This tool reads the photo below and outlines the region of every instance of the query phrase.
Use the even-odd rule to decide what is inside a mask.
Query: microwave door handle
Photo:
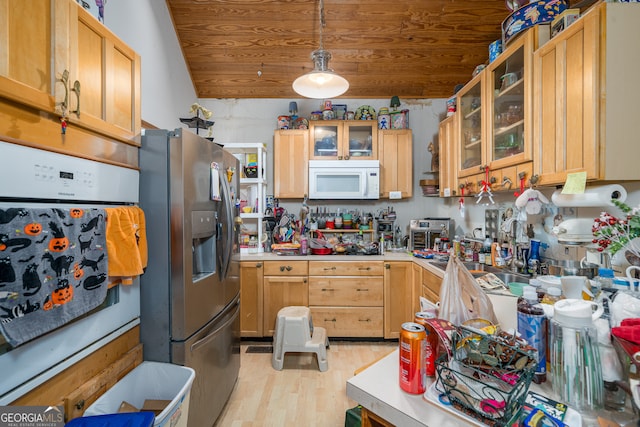
[[[361,176],[362,174],[364,181],[364,185],[361,187],[363,188],[361,196],[362,197],[364,198],[368,193],[368,177],[367,172],[361,172]]]

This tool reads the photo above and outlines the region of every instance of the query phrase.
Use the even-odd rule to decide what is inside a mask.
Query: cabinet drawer
[[[370,306],[383,307],[383,277],[330,277],[326,278],[314,277],[309,277],[309,304],[315,306]]]
[[[422,280],[422,285],[427,288],[433,293],[435,293],[435,295],[439,295],[442,282],[443,279],[431,272],[426,269],[423,269]]]
[[[382,261],[377,262],[365,261],[309,261],[309,275],[330,276],[383,276],[383,265]]]
[[[265,261],[264,266],[264,276],[275,276],[308,275],[308,261],[293,261],[283,260],[281,261]]]
[[[325,328],[329,337],[383,337],[383,307],[316,307],[312,306],[311,309],[313,325]]]

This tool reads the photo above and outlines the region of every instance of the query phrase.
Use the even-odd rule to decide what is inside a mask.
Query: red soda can
[[[419,312],[415,314],[414,322],[422,325],[425,329],[426,340],[425,345],[425,374],[429,377],[435,377],[436,373],[436,360],[438,353],[438,347],[439,339],[437,334],[433,327],[425,320],[435,318],[435,314],[428,312]]]
[[[422,325],[412,322],[407,322],[402,324],[401,332],[399,340],[399,380],[400,386],[404,391],[414,394],[420,394],[425,392],[426,388],[425,365],[424,361],[426,336],[425,329]]]

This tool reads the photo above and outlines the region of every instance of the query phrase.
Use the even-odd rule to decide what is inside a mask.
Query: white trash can
[[[125,401],[138,408],[142,408],[145,400],[150,399],[172,401],[163,411],[155,417],[154,427],[186,427],[187,425],[190,395],[191,387],[195,377],[195,371],[188,367],[168,363],[145,361],[135,368],[102,395],[84,412],[83,416],[91,416],[117,413],[121,403]]]

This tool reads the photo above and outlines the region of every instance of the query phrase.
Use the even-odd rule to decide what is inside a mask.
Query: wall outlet
[[[401,193],[401,191],[390,191],[389,196],[390,199],[400,199],[402,198]]]

